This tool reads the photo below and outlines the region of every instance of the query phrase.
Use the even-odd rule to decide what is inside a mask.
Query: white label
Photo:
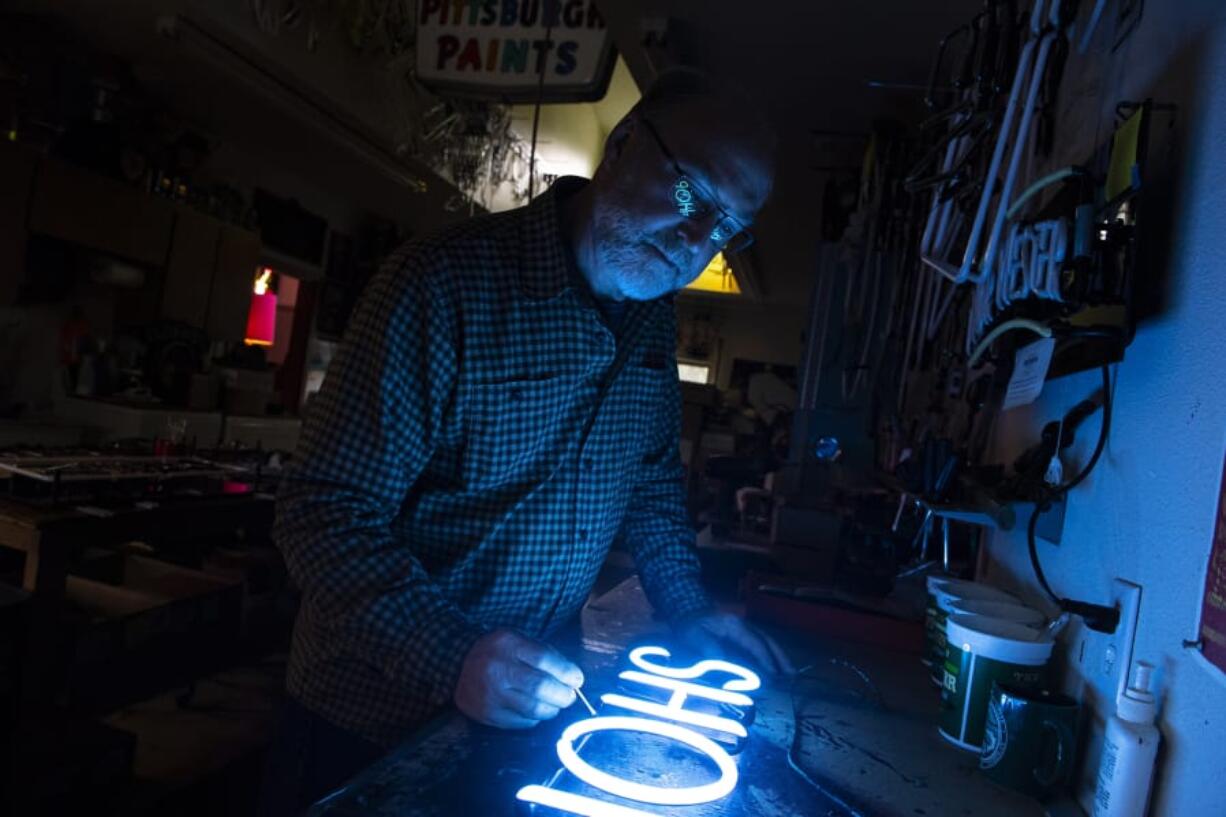
[[[1013,371],[1002,406],[1002,410],[1030,404],[1038,397],[1042,390],[1047,374],[1056,342],[1054,338],[1043,338],[1021,348],[1016,352]]]
[[[425,83],[438,82],[480,90],[523,94],[543,92],[545,101],[565,101],[550,96],[550,91],[594,88],[606,66],[612,39],[594,0],[421,0],[418,5],[416,49],[417,76]]]
[[[1119,748],[1115,742],[1108,740],[1104,743],[1102,756],[1097,783],[1097,789],[1094,801],[1094,817],[1109,814],[1111,794],[1111,784],[1115,771]]]

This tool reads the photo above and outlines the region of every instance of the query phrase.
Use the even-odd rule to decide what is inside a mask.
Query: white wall
[[[1152,98],[1179,103],[1170,167],[1174,193],[1167,201],[1163,178],[1147,177],[1157,203],[1141,216],[1172,221],[1170,248],[1165,263],[1137,271],[1142,277],[1164,279],[1166,295],[1157,315],[1144,323],[1115,373],[1115,409],[1110,440],[1098,469],[1071,495],[1062,545],[1038,544],[1044,569],[1058,594],[1093,601],[1105,601],[1113,576],[1143,585],[1135,657],[1156,663],[1163,699],[1160,725],[1164,738],[1153,811],[1156,816],[1226,814],[1221,737],[1226,726],[1226,679],[1181,643],[1195,637],[1226,449],[1226,319],[1226,279],[1222,267],[1226,249],[1226,37],[1221,3],[1181,2],[1146,3],[1141,28],[1113,57],[1100,52],[1100,70],[1083,70],[1083,64],[1071,63],[1063,91],[1060,130],[1088,143],[1111,133],[1110,109],[1120,100]],[[1034,441],[1041,426],[1097,390],[1101,375],[1090,372],[1051,382],[1036,405],[1006,413],[997,431],[997,461],[1007,462]],[[1024,534],[995,535],[990,547],[989,574],[1041,601],[1028,561]],[[1098,429],[1097,418],[1086,423],[1073,456],[1065,460],[1066,474],[1085,463]]]

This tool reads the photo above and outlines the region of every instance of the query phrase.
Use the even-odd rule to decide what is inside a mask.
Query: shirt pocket
[[[557,375],[539,379],[510,380],[471,386],[463,464],[464,479],[470,488],[486,489],[513,484],[535,483],[546,479],[563,456],[567,438],[567,427],[574,396],[575,380]]]

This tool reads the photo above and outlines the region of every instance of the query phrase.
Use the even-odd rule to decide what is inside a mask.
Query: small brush
[[[592,716],[596,716],[596,711],[592,705],[580,689],[576,688],[575,691],[579,700],[582,702]]]

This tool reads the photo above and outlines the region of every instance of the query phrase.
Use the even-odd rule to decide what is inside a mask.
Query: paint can
[[[1020,604],[1019,599],[1004,591],[981,583],[932,575],[927,577],[927,600],[925,614],[925,645],[922,662],[930,667],[933,683],[938,686],[942,683],[945,654],[945,624],[952,602],[961,600],[989,601],[1016,604]]]
[[[1018,603],[964,599],[952,601],[949,611],[954,614],[976,616],[1017,623],[1035,630],[1041,630],[1045,625],[1047,620],[1042,612]]]
[[[982,617],[953,614],[946,621],[947,651],[944,663],[939,725],[940,734],[954,744],[965,749],[979,751],[984,738],[987,710],[994,682],[1020,690],[1037,689],[1043,685],[1054,642],[1044,633],[1017,623]]]

